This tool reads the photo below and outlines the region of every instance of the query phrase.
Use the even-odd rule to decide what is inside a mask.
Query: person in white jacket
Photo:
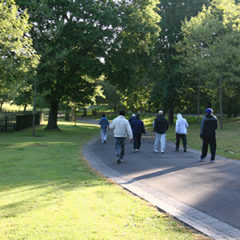
[[[128,120],[124,117],[125,113],[123,109],[119,112],[119,116],[117,117],[110,123],[109,128],[114,130],[115,144],[115,149],[114,147],[115,154],[117,158],[117,163],[119,164],[124,160],[122,160],[124,156],[125,152],[125,140],[128,134],[131,142],[133,141],[133,135],[131,127]]]
[[[176,136],[176,151],[180,151],[179,150],[180,139],[182,139],[183,147],[185,153],[187,150],[187,129],[189,126],[186,119],[182,117],[182,116],[179,112],[177,115],[177,119],[175,128]]]

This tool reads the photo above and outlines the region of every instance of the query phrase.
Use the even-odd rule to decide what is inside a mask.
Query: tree
[[[0,81],[1,89],[0,98],[5,101],[10,99],[10,93],[7,89],[11,88],[11,84],[15,84],[25,80],[26,76],[31,76],[35,73],[33,71],[37,66],[39,59],[39,57],[34,49],[32,45],[32,41],[30,33],[31,26],[28,21],[29,17],[26,11],[21,11],[18,7],[13,0],[7,1],[0,1]]]
[[[151,95],[151,99],[159,102],[161,108],[163,108],[165,112],[168,112],[168,119],[171,124],[173,121],[173,113],[176,108],[181,109],[182,105],[181,94],[178,90],[185,78],[181,72],[181,62],[177,59],[178,54],[175,48],[175,44],[179,42],[182,38],[181,29],[181,23],[185,18],[189,19],[191,16],[195,16],[199,10],[201,10],[203,3],[208,4],[209,0],[185,0],[181,1],[173,0],[172,1],[166,0],[162,0],[159,6],[159,13],[162,19],[160,23],[161,31],[157,47],[158,51],[158,60],[161,65],[159,69],[156,73],[155,82],[153,90]]]
[[[136,1],[122,1],[122,11],[121,24],[112,46],[105,59],[106,65],[108,69],[106,76],[107,81],[113,85],[116,86],[122,97],[123,103],[126,107],[130,107],[135,109],[141,107],[143,102],[147,102],[146,98],[150,95],[144,93],[148,92],[148,86],[151,82],[152,75],[156,41],[157,41],[159,35],[160,29],[157,25],[161,19],[157,12],[157,0],[138,0]]]
[[[57,120],[58,106],[60,102],[76,102],[76,97],[83,102],[94,94],[94,83],[87,80],[88,78],[95,79],[99,77],[103,71],[104,65],[100,60],[106,56],[108,50],[116,35],[118,24],[119,4],[115,1],[97,1],[93,0],[83,1],[79,0],[71,1],[60,1],[53,0],[40,2],[36,0],[31,1],[19,0],[18,3],[22,8],[28,8],[30,15],[30,19],[34,26],[32,34],[35,45],[42,57],[38,69],[38,89],[44,96],[50,105],[50,110],[47,129],[58,129]]]
[[[208,8],[204,8],[197,16],[188,21],[186,20],[183,25],[182,29],[184,37],[180,48],[186,59],[185,63],[192,61],[192,67],[198,67],[198,69],[207,69],[207,74],[204,75],[208,81],[205,82],[208,89],[212,89],[211,93],[212,95],[212,103],[215,96],[219,96],[219,100],[215,100],[219,103],[220,121],[220,125],[222,128],[223,104],[223,94],[226,98],[238,96],[236,89],[239,89],[240,57],[239,47],[240,45],[240,37],[239,33],[240,27],[240,21],[238,17],[240,13],[240,6],[232,0],[226,0],[222,1],[214,0]],[[218,94],[214,89],[218,90]]]

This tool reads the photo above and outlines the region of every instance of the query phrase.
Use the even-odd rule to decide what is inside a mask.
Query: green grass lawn
[[[218,129],[216,137],[217,137],[217,155],[228,157],[234,159],[240,160],[240,118],[233,118],[229,119],[224,119],[223,125],[223,129]],[[200,125],[196,123],[197,121],[191,118],[187,118],[189,125],[187,137],[188,147],[194,149],[201,150],[201,146],[202,142],[200,138]],[[155,117],[144,117],[143,119],[146,126],[149,132],[152,132],[153,130],[152,124]],[[171,125],[169,129],[167,135],[167,140],[175,142],[175,125]]]
[[[109,240],[131,240],[144,239],[148,240],[161,239],[177,240],[198,239],[206,239],[205,237],[192,231],[174,219],[152,207],[144,201],[130,194],[99,176],[89,169],[80,152],[81,147],[99,131],[98,127],[87,124],[80,124],[74,126],[61,123],[61,131],[53,131],[45,130],[41,127],[37,128],[37,137],[32,137],[30,129],[9,134],[1,133],[0,138],[0,240]]]

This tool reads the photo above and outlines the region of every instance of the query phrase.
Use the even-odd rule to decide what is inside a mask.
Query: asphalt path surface
[[[208,156],[207,161],[203,163],[199,162],[200,153],[192,150],[175,152],[175,145],[167,142],[164,154],[153,152],[154,136],[143,136],[141,148],[139,152],[135,153],[132,145],[128,139],[126,139],[126,153],[122,163],[118,165],[114,153],[114,139],[111,133],[106,144],[101,143],[100,138],[92,147],[92,151],[107,165],[114,170],[131,179],[128,183],[137,182],[141,182],[153,189],[161,192],[198,210],[233,226],[240,229],[240,162],[236,160],[231,160],[219,157],[216,158],[216,162],[212,165]]]

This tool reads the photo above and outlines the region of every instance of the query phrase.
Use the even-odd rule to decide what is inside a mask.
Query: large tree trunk
[[[173,124],[174,114],[173,113],[173,109],[171,109],[173,108],[169,109],[168,114],[168,120],[169,124]]]
[[[47,129],[59,130],[58,125],[57,127],[57,122],[58,106],[58,102],[56,101],[54,101],[50,103],[50,110],[48,120],[48,124],[46,128]]]

